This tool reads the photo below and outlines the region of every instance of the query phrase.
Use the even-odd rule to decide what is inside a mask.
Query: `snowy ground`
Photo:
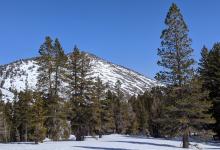
[[[103,138],[101,139],[87,138],[86,141],[80,142],[73,141],[51,142],[47,142],[37,145],[31,144],[33,143],[19,144],[15,143],[9,144],[0,144],[0,150],[180,150],[181,145],[181,141],[170,140],[158,139],[150,138],[136,137],[132,137],[121,135],[109,135],[107,136],[103,136]],[[194,143],[192,144],[197,144],[201,148],[199,149],[212,150],[220,150],[220,143],[218,144],[206,143],[208,144],[200,143]],[[197,149],[199,148],[194,147],[190,149]]]

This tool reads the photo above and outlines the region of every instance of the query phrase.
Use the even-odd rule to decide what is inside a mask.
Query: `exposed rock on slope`
[[[148,78],[132,70],[119,65],[117,65],[102,59],[92,54],[88,54],[91,59],[92,67],[92,76],[96,77],[99,76],[104,83],[108,83],[110,89],[114,91],[114,86],[117,80],[120,80],[122,84],[122,89],[125,95],[130,95],[142,93],[146,90],[152,88],[153,86],[160,85],[156,81]],[[35,90],[37,81],[38,71],[37,71],[39,66],[36,63],[36,58],[21,60],[8,64],[0,66],[0,89],[2,92],[4,100],[10,100],[14,97],[11,91],[15,90],[20,91],[25,89],[25,84],[27,83],[29,89]]]

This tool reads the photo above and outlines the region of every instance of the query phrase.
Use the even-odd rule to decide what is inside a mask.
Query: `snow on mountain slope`
[[[2,94],[2,99],[6,101],[12,101],[14,98],[14,94],[8,90],[0,88],[0,90]]]
[[[114,86],[117,80],[120,80],[122,84],[122,90],[125,95],[130,95],[142,93],[147,90],[159,84],[154,80],[148,78],[134,71],[124,67],[112,63],[102,59],[92,54],[88,54],[91,60],[92,68],[92,76],[97,77],[99,76],[104,83],[108,83],[110,89],[114,91]],[[5,100],[10,99],[13,95],[12,91],[16,90],[21,91],[25,89],[27,83],[29,89],[35,90],[37,81],[38,71],[37,71],[39,67],[36,63],[35,58],[30,59],[21,60],[8,64],[0,66],[0,87],[3,94],[3,99]]]

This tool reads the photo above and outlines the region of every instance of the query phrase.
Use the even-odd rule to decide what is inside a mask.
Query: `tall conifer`
[[[170,133],[182,135],[183,139],[183,148],[189,148],[189,142],[188,138],[191,131],[195,126],[194,123],[201,124],[205,122],[210,123],[210,115],[205,115],[210,106],[205,101],[206,98],[199,88],[195,88],[195,84],[192,81],[194,72],[193,68],[194,60],[192,56],[193,49],[191,47],[191,40],[188,36],[189,31],[181,13],[179,9],[176,4],[172,4],[168,12],[167,16],[165,20],[166,29],[162,31],[161,40],[161,48],[158,49],[158,55],[160,58],[158,65],[163,67],[163,70],[158,73],[156,77],[159,81],[164,82],[169,89],[170,87],[170,92],[167,100],[164,114],[161,120],[167,123],[164,123],[165,131],[170,131]],[[194,115],[198,113],[197,117]],[[196,97],[195,94],[199,94]]]

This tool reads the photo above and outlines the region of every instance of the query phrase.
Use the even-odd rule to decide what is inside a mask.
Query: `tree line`
[[[35,143],[42,142],[46,137],[55,141],[68,139],[70,134],[74,134],[79,142],[83,140],[88,135],[103,137],[101,135],[114,133],[136,135],[146,135],[156,137],[167,137],[182,136],[183,145],[184,149],[189,147],[189,137],[202,137],[203,139],[212,137],[219,138],[220,136],[220,43],[214,44],[213,48],[209,50],[204,46],[201,51],[201,58],[198,64],[198,68],[195,67],[196,62],[192,56],[193,52],[191,45],[192,40],[188,36],[189,30],[179,9],[176,4],[172,4],[167,14],[165,21],[165,28],[162,32],[161,37],[161,45],[157,52],[159,57],[158,64],[162,69],[157,73],[155,78],[164,85],[153,88],[140,95],[136,94],[129,98],[125,97],[121,89],[121,82],[117,81],[114,91],[110,91],[107,84],[104,84],[99,77],[92,77],[91,61],[85,52],[81,51],[75,46],[69,56],[66,55],[58,39],[53,40],[49,37],[46,37],[44,42],[40,47],[39,52],[40,56],[36,61],[40,67],[38,71],[38,77],[37,90],[33,91],[29,90],[27,82],[26,90],[19,93],[15,92],[14,101],[5,103],[1,100],[0,109],[0,134],[1,141],[9,142],[12,141],[35,141]]]
[[[135,96],[130,99],[127,98],[122,91],[121,87],[122,83],[118,80],[115,84],[114,91],[109,91],[110,88],[107,83],[103,83],[99,77],[92,77],[91,62],[90,57],[84,52],[75,46],[72,52],[68,55],[66,55],[58,39],[53,40],[49,37],[46,37],[44,43],[40,46],[39,53],[40,56],[36,59],[36,63],[39,65],[38,76],[37,89],[33,91],[28,86],[28,82],[27,78],[25,82],[26,87],[24,91],[18,92],[14,92],[14,99],[10,102],[4,102],[1,99],[1,108],[0,106],[2,120],[0,121],[1,131],[1,141],[6,142],[24,142],[31,141],[37,143],[42,142],[46,137],[54,141],[67,140],[71,134],[75,135],[77,141],[82,141],[88,135],[102,137],[103,134],[109,134],[113,133],[124,134],[148,134],[147,127],[147,119],[148,113],[145,109],[145,106],[148,106],[147,101],[140,96],[140,103],[135,101],[134,100]]]

